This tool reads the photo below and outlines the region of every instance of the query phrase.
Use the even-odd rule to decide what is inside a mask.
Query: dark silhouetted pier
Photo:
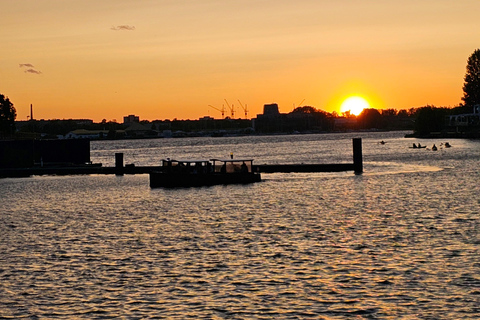
[[[254,168],[260,172],[265,173],[273,173],[280,172],[284,173],[305,172],[331,172],[354,171],[356,175],[363,173],[362,143],[360,138],[353,138],[353,163],[346,163],[324,164],[273,164],[255,165]]]
[[[279,164],[271,165],[273,164],[255,165],[253,170],[263,173],[284,173],[307,172],[329,172],[354,171],[354,163],[340,163],[338,164]]]
[[[114,167],[104,167],[100,165],[91,164],[81,165],[64,165],[46,164],[43,166],[37,166],[26,168],[0,168],[0,178],[13,177],[27,177],[35,175],[97,175],[113,174],[117,175],[132,174],[148,174],[153,171],[159,171],[163,170],[163,166],[136,166],[131,164],[123,165],[123,153],[116,153],[115,158],[116,162]],[[353,163],[317,164],[272,164],[254,165],[252,170],[264,173],[274,173],[278,172],[283,173],[306,172],[333,172],[352,171],[356,174],[360,174],[363,172],[362,143],[360,138],[353,138]]]

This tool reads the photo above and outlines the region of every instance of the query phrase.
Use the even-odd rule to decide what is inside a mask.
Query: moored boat
[[[162,187],[166,188],[187,187],[196,187],[226,184],[247,184],[261,181],[261,174],[253,171],[253,159],[222,159],[200,160],[181,160],[163,159],[161,170],[150,172],[150,188]]]

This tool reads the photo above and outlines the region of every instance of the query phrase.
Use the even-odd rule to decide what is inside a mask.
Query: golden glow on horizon
[[[1,93],[9,97],[17,111],[17,120],[27,120],[33,103],[35,119],[91,119],[97,122],[123,119],[125,115],[136,114],[143,120],[170,119],[196,119],[206,116],[220,118],[222,114],[207,105],[222,106],[225,98],[236,105],[236,117],[244,118],[243,110],[234,102],[239,99],[248,107],[248,117],[253,118],[262,113],[264,104],[277,103],[281,113],[291,112],[291,106],[304,99],[307,105],[329,112],[339,112],[343,99],[356,92],[378,109],[405,109],[427,105],[454,106],[461,102],[466,60],[478,45],[480,0],[436,0],[435,7],[426,1],[404,0],[401,7],[392,2],[360,1],[311,1],[185,1],[107,0],[99,1],[17,0],[0,2],[2,51],[0,62]]]
[[[352,96],[348,98],[342,103],[342,104],[340,108],[340,113],[344,113],[348,111],[352,114],[356,116],[357,116],[365,109],[370,108],[370,103],[369,105],[368,101],[361,97],[357,96]]]

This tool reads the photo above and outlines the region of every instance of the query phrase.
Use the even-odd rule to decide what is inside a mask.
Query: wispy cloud
[[[23,72],[27,73],[40,74],[43,72],[34,69],[32,68],[28,69],[27,69]]]
[[[21,63],[23,64],[19,64],[20,69],[21,68],[25,68],[24,72],[27,73],[37,74],[41,74],[42,72],[38,70],[36,70],[33,64],[27,63]]]
[[[112,25],[111,30],[118,31],[126,30],[127,31],[131,31],[135,30],[135,26],[124,25],[120,25],[118,26],[113,26]]]
[[[20,68],[25,67],[29,68],[33,68],[35,67],[31,64],[29,63],[25,63],[23,64],[19,64],[19,66]]]

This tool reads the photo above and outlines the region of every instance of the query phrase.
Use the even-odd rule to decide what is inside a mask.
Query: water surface
[[[175,139],[100,142],[92,142],[92,161],[113,165],[115,152],[125,152],[125,162],[140,165],[158,164],[162,157],[183,158],[226,157],[232,152],[239,157],[254,157],[257,163],[316,163],[352,161],[352,137],[362,135],[365,173],[263,174],[263,182],[246,186],[219,186],[170,190],[148,188],[148,175],[102,176],[55,176],[0,180],[0,319],[106,319],[119,318],[296,319],[478,319],[480,312],[480,287],[479,186],[480,142],[467,140],[448,141],[454,146],[436,151],[408,149],[413,142],[439,146],[443,141],[405,139],[398,133],[381,133]]]

